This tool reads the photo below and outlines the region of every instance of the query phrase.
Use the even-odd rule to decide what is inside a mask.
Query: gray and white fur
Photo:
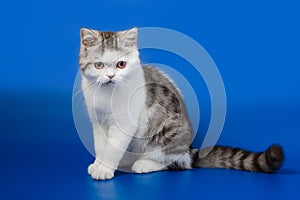
[[[182,170],[196,168],[223,168],[272,173],[279,169],[283,160],[283,149],[277,145],[272,145],[265,151],[256,153],[237,148],[221,146],[216,146],[200,150],[192,148],[193,133],[181,93],[169,77],[154,67],[141,65],[136,41],[137,37],[137,28],[118,32],[104,32],[83,28],[80,33],[81,37],[80,60],[80,68],[82,72],[82,88],[90,119],[93,125],[94,144],[96,156],[95,161],[89,166],[88,171],[92,178],[99,180],[114,178],[114,170],[129,168],[136,173],[145,173],[162,170]]]

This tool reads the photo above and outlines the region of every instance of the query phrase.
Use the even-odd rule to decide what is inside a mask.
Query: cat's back
[[[144,72],[146,92],[146,106],[149,107],[154,106],[152,105],[158,104],[166,108],[171,111],[182,114],[186,112],[185,109],[181,93],[172,80],[165,74],[161,71],[154,67],[150,66],[142,66]]]

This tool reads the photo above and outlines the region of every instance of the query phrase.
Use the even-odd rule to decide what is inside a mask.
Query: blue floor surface
[[[114,180],[104,181],[94,181],[87,175],[87,166],[93,161],[93,157],[85,149],[78,136],[73,123],[71,107],[71,91],[54,94],[6,94],[2,96],[0,106],[1,110],[0,171],[0,199],[134,199],[300,199],[299,187],[300,181],[299,138],[299,119],[300,107],[290,106],[273,107],[257,107],[255,110],[241,106],[237,108],[229,106],[225,127],[218,144],[239,146],[256,151],[264,150],[272,142],[283,144],[286,155],[286,159],[281,170],[275,174],[268,174],[219,169],[197,169],[186,171],[169,171],[153,173],[142,175],[117,172]],[[201,141],[197,136],[194,146],[198,146]]]

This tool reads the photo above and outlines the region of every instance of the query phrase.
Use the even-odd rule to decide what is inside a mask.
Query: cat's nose
[[[107,75],[108,78],[111,79],[116,75]]]

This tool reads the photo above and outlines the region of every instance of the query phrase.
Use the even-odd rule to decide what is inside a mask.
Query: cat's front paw
[[[103,180],[112,179],[114,176],[114,170],[96,162],[90,164],[88,168],[88,174],[90,174],[93,179],[98,180]]]

